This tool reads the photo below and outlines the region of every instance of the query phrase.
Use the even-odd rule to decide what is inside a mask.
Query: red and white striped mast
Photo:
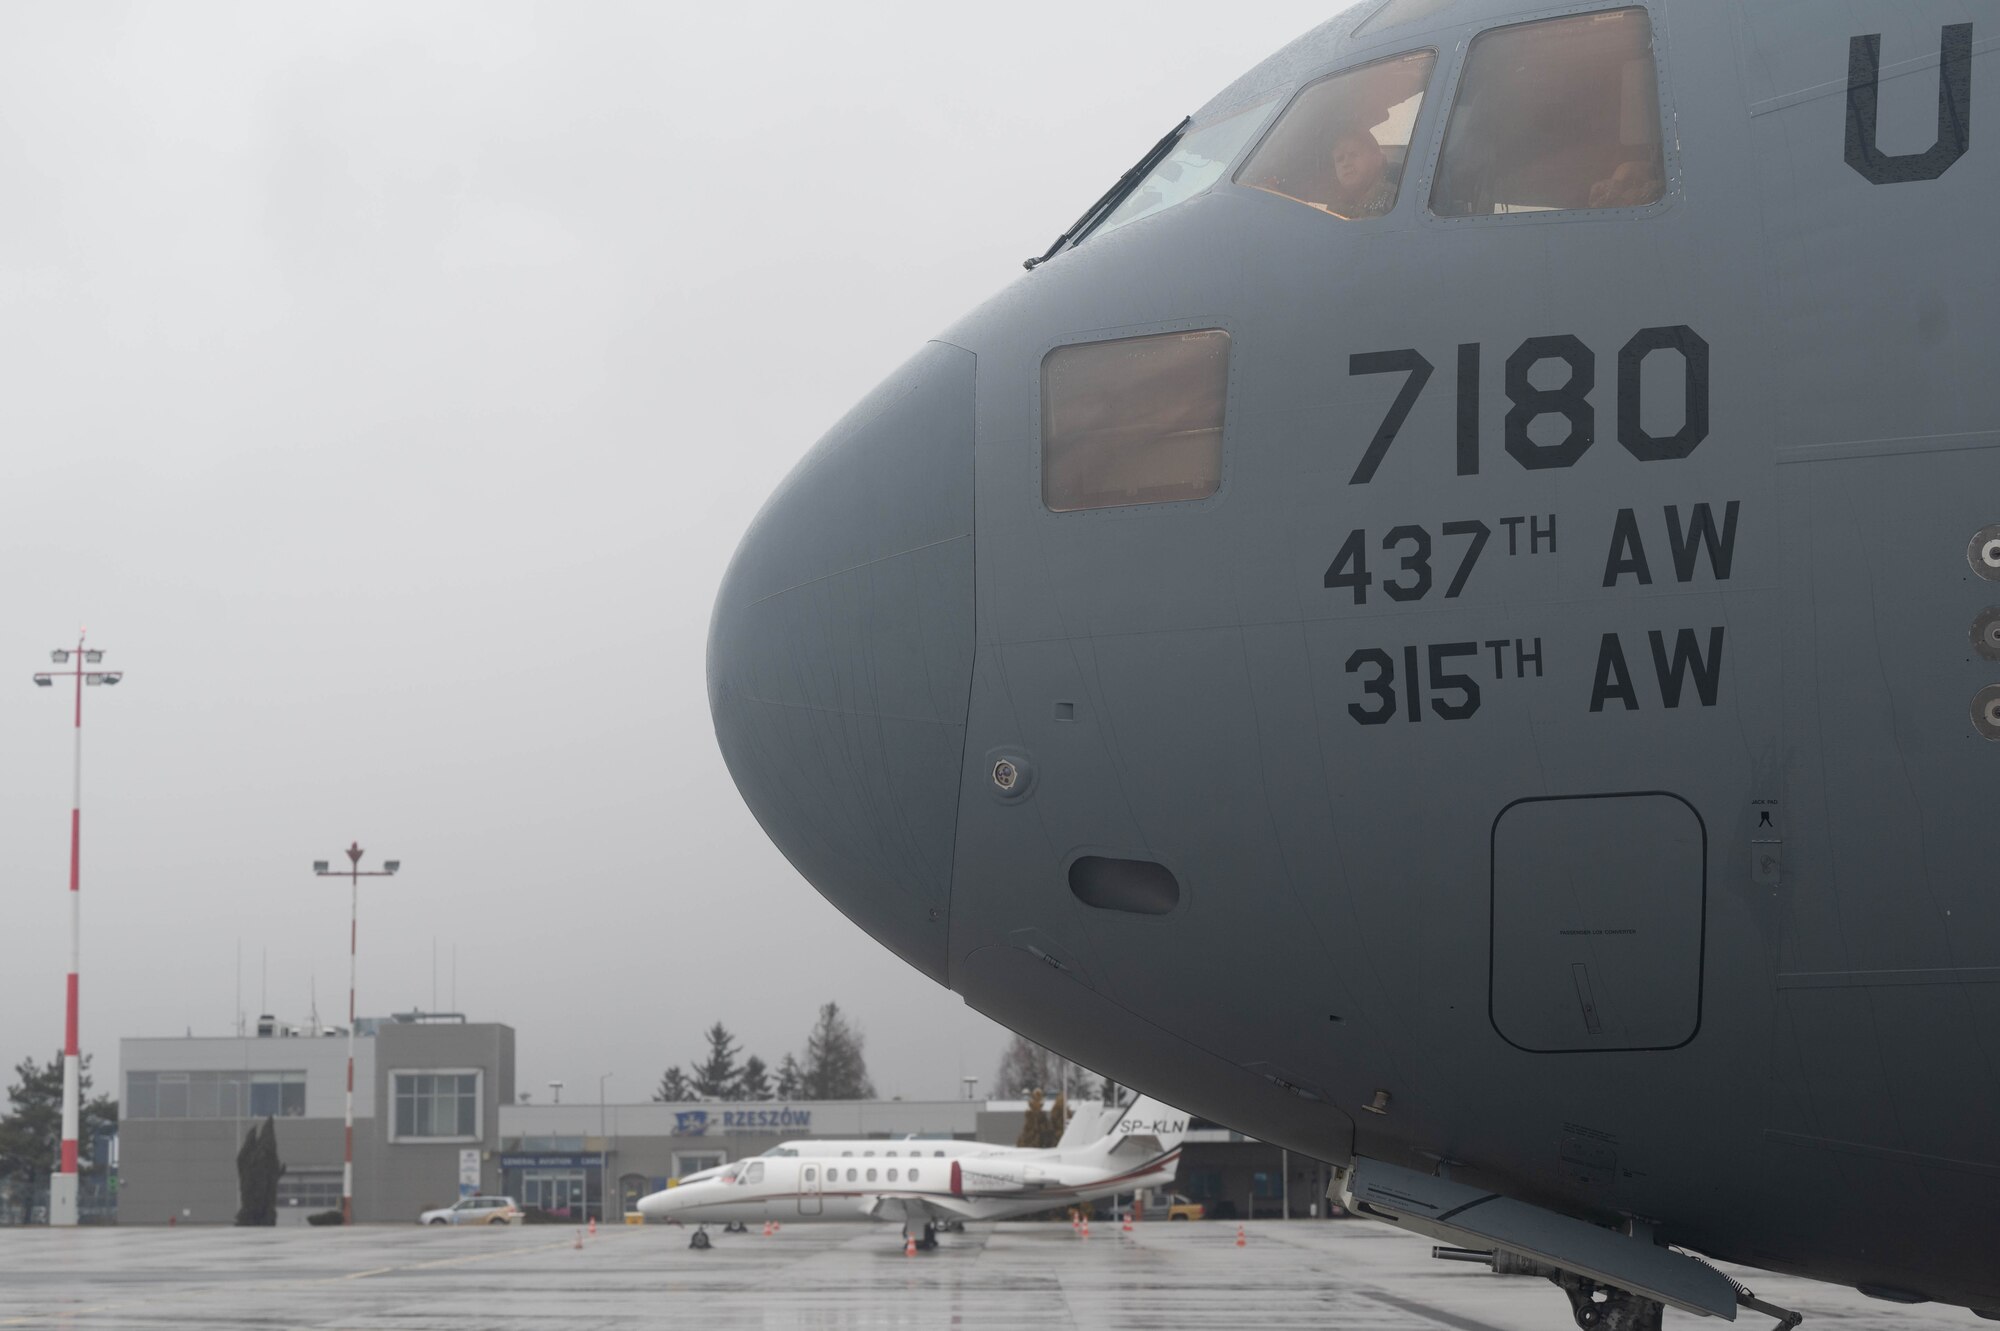
[[[88,671],[85,666],[102,663],[103,649],[85,649],[85,633],[80,631],[76,649],[54,649],[50,659],[59,665],[75,661],[73,670],[35,673],[34,682],[41,687],[51,687],[57,674],[75,677],[73,791],[70,837],[69,903],[70,955],[65,998],[66,1007],[63,1065],[62,1133],[59,1168],[50,1181],[49,1225],[75,1227],[79,1220],[80,1052],[79,1035],[80,904],[80,839],[82,698],[85,685],[117,685],[123,672]]]
[[[350,918],[350,978],[347,1047],[344,1154],[341,1209],[343,1225],[352,1225],[353,1170],[354,1078],[356,1023],[356,963],[358,932],[358,881],[360,877],[393,876],[400,867],[400,861],[388,860],[381,871],[360,871],[358,867],[364,852],[355,841],[345,852],[350,861],[350,870],[345,872],[330,869],[328,861],[314,861],[314,872],[321,877],[349,876],[351,885]]]

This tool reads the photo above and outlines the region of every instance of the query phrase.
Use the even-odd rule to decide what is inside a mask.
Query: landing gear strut
[[[1574,1319],[1580,1331],[1661,1331],[1664,1309],[1661,1303],[1613,1286],[1602,1285],[1587,1278],[1565,1271],[1548,1276],[1569,1298]]]

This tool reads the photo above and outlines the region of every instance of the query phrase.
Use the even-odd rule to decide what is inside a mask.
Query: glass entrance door
[[[518,1199],[523,1205],[537,1208],[556,1217],[581,1220],[584,1214],[585,1190],[585,1173],[579,1169],[524,1170],[522,1177],[522,1196]]]

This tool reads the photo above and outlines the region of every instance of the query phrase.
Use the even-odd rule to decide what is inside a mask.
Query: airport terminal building
[[[879,1138],[885,1155],[906,1137],[1016,1143],[1025,1111],[1019,1100],[666,1103],[526,1103],[516,1094],[515,1031],[505,1024],[469,1022],[457,1014],[410,1013],[357,1022],[355,1049],[354,1205],[356,1222],[406,1222],[471,1192],[500,1193],[551,1214],[616,1220],[669,1179],[764,1151],[792,1138]],[[265,1018],[255,1034],[222,1038],[123,1039],[118,1214],[120,1224],[228,1224],[238,1208],[235,1156],[248,1130],[272,1116],[286,1172],[278,1189],[282,1224],[340,1205],[347,1042],[344,1031],[297,1030]],[[1257,1142],[1221,1128],[1198,1124],[1184,1147],[1180,1189],[1223,1216],[1277,1215],[1288,1192],[1293,1215],[1311,1214],[1324,1188],[1324,1168]]]

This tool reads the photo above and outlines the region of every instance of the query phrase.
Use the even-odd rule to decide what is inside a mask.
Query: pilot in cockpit
[[[1345,218],[1354,219],[1378,217],[1388,213],[1396,200],[1398,184],[1391,174],[1387,156],[1372,134],[1367,129],[1354,129],[1342,133],[1334,140],[1331,157],[1335,181],[1335,196],[1327,205],[1329,210]]]

